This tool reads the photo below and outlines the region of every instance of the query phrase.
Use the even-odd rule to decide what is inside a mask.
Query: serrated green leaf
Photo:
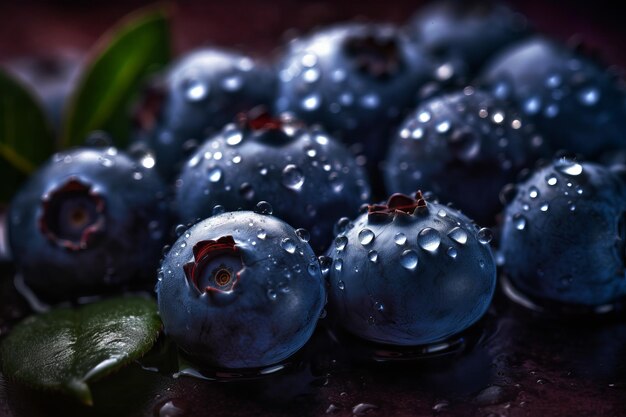
[[[89,133],[95,130],[103,130],[109,133],[117,146],[122,147],[126,145],[129,139],[131,128],[131,107],[147,77],[167,64],[171,54],[169,20],[169,12],[163,5],[139,10],[126,17],[104,35],[92,50],[90,59],[75,92],[70,101],[64,121],[61,143],[63,148],[82,145]]]
[[[19,82],[0,69],[0,203],[5,203],[9,201],[23,180],[53,153],[55,144],[54,136],[43,111],[40,105],[28,89]]]
[[[31,316],[17,325],[0,344],[0,362],[6,377],[35,388],[59,391],[73,396],[84,404],[92,405],[92,397],[89,383],[124,366],[142,356],[152,347],[158,336],[162,325],[157,313],[156,303],[150,299],[138,297],[125,297],[106,300],[75,309],[60,308],[41,315]]]

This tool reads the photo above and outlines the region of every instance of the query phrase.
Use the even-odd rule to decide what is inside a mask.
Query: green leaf
[[[27,88],[0,69],[0,203],[5,203],[9,201],[23,180],[53,153],[55,144],[52,130],[40,105]]]
[[[63,148],[82,145],[89,133],[95,130],[104,130],[110,134],[117,146],[122,147],[127,144],[131,130],[131,107],[147,77],[160,69],[168,63],[171,53],[168,9],[163,5],[139,10],[127,16],[105,34],[96,45],[91,52],[89,61],[65,114],[61,143]]]
[[[92,405],[92,396],[89,383],[119,369],[142,356],[152,347],[159,334],[162,325],[157,313],[156,303],[150,299],[138,297],[125,297],[106,300],[75,309],[60,308],[41,315],[31,316],[14,327],[0,346],[0,362],[6,377],[35,388],[60,391],[73,396],[86,405]]]

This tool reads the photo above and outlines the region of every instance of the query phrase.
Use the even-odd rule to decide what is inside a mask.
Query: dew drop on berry
[[[546,180],[547,184],[551,186],[555,186],[556,185],[558,181],[556,176],[554,175],[548,175],[547,177],[546,175]]]
[[[212,215],[215,216],[221,214],[225,212],[225,210],[224,206],[220,205],[215,205],[212,210]]]
[[[233,75],[223,79],[221,84],[223,89],[226,91],[230,92],[234,92],[240,90],[243,84],[243,81],[241,77],[237,75]]]
[[[449,247],[446,252],[449,257],[453,259],[455,259],[456,258],[458,254],[457,250],[453,247]]]
[[[332,258],[325,256],[320,256],[318,259],[319,262],[322,275],[326,276],[328,273],[332,264]]]
[[[381,312],[384,311],[384,305],[380,302],[375,302],[374,307],[377,311]]]
[[[339,290],[343,291],[345,288],[345,284],[344,282],[340,280],[337,285],[339,289]]]
[[[187,229],[186,225],[180,224],[178,225],[177,225],[175,229],[175,233],[177,237],[181,236]]]
[[[187,99],[192,102],[196,102],[200,101],[204,99],[208,96],[209,90],[209,86],[202,81],[194,78],[189,78],[183,81],[184,94]]]
[[[257,232],[257,238],[264,240],[266,238],[267,234],[265,230],[261,228]]]
[[[267,295],[270,300],[272,300],[272,301],[277,299],[277,294],[275,290],[270,289],[268,290],[267,291]]]
[[[418,235],[417,241],[419,246],[423,249],[429,252],[435,252],[438,248],[441,242],[440,236],[437,230],[428,227],[421,230]]]
[[[316,262],[310,262],[307,266],[307,271],[309,274],[310,275],[314,277],[317,276],[319,269],[319,264]]]
[[[287,252],[291,254],[295,253],[296,247],[295,243],[294,242],[291,238],[283,238],[281,242],[281,247]]]
[[[369,244],[374,240],[375,236],[374,232],[369,229],[365,228],[365,229],[361,230],[358,235],[359,242],[364,246],[368,245]]]
[[[468,236],[467,232],[463,229],[460,227],[454,227],[448,234],[449,237],[456,242],[462,245],[463,245],[467,242]]]
[[[571,176],[576,176],[580,175],[583,171],[582,165],[574,161],[566,159],[567,158],[563,158],[556,162],[555,167],[556,170],[563,174]]]
[[[231,146],[235,146],[241,143],[241,142],[243,138],[242,132],[236,129],[225,131],[224,136],[227,144]]]
[[[282,174],[282,184],[286,187],[293,190],[298,191],[302,188],[305,178],[303,174],[299,168],[296,165],[290,164],[283,169]]]
[[[335,242],[335,249],[338,251],[343,251],[345,248],[348,242],[348,238],[344,236],[339,236],[335,239],[334,244]]]
[[[580,91],[578,96],[579,100],[583,105],[588,106],[593,106],[598,103],[600,97],[600,93],[597,88],[592,87],[588,87]]]
[[[339,272],[341,271],[343,266],[343,262],[342,259],[336,259],[334,263],[334,267],[337,272]]]
[[[529,197],[532,199],[536,199],[540,194],[538,188],[534,186],[530,186],[532,187],[529,187]]]
[[[321,103],[321,100],[318,94],[312,94],[308,96],[307,96],[302,100],[301,105],[304,110],[308,111],[312,111],[318,109]]]
[[[222,177],[222,172],[221,168],[217,167],[212,167],[214,168],[209,169],[208,174],[209,181],[215,183],[219,182]]]
[[[413,270],[417,267],[418,263],[418,257],[415,251],[408,249],[410,250],[405,250],[402,254],[400,258],[400,262],[402,266],[406,269],[411,270]]]
[[[493,232],[488,228],[481,228],[478,232],[478,241],[482,244],[488,244],[492,241],[493,237]]]
[[[375,250],[370,250],[368,253],[368,258],[371,262],[376,263],[378,260],[378,252]]]
[[[256,204],[255,212],[261,214],[271,215],[273,213],[273,209],[271,205],[271,204],[266,201],[261,201]]]
[[[515,228],[516,229],[520,231],[524,230],[526,226],[526,219],[522,214],[518,213],[515,213],[512,218],[513,224]]]
[[[310,234],[307,229],[301,228],[300,228],[295,231],[295,232],[299,239],[304,242],[309,242],[310,238]]]
[[[541,204],[540,209],[543,212],[547,212],[549,208],[549,203],[547,202],[545,202]]]
[[[407,240],[407,239],[405,234],[400,232],[401,233],[397,233],[394,237],[394,241],[397,245],[401,246],[405,244]]]

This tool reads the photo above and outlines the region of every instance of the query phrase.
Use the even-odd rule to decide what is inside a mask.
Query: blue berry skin
[[[425,54],[394,26],[358,23],[349,23],[333,26],[316,32],[307,37],[294,40],[290,43],[279,67],[278,95],[276,106],[277,112],[289,112],[308,123],[317,123],[350,146],[355,152],[364,154],[374,173],[387,148],[387,138],[400,120],[405,110],[412,106],[418,95],[420,87],[432,78],[432,66]]]
[[[11,202],[8,217],[9,244],[16,263],[27,286],[43,299],[57,301],[119,289],[121,285],[137,283],[152,277],[158,262],[168,227],[168,206],[164,199],[165,187],[157,173],[143,166],[115,148],[101,149],[80,148],[55,155],[32,176]]]
[[[339,234],[328,254],[333,260],[329,273],[329,303],[341,325],[350,332],[366,340],[393,345],[423,345],[441,341],[466,329],[478,320],[489,307],[496,285],[496,267],[489,244],[489,232],[485,229],[480,230],[463,214],[445,205],[427,202],[419,192],[414,199],[401,194],[392,195],[386,205],[369,206],[369,212],[362,215]]]
[[[403,122],[393,140],[386,165],[385,180],[389,191],[407,193],[419,188],[432,190],[442,201],[449,201],[482,224],[495,225],[495,216],[503,209],[498,196],[503,186],[515,180],[519,171],[530,166],[542,157],[550,157],[551,153],[542,137],[538,135],[519,111],[485,92],[468,87],[462,91],[435,97],[423,103]]]
[[[137,134],[137,142],[146,146],[156,155],[157,169],[164,178],[171,179],[176,175],[181,164],[188,155],[190,149],[231,121],[239,113],[260,105],[271,106],[275,95],[275,75],[270,69],[244,55],[234,52],[213,48],[206,48],[187,54],[173,64],[162,81],[147,92],[137,115],[140,128]]]
[[[553,148],[583,155],[590,159],[605,151],[626,146],[626,98],[623,87],[617,83],[614,76],[593,60],[550,40],[538,36],[512,46],[495,58],[484,70],[479,80],[499,97],[516,103],[551,143]]]
[[[430,54],[440,60],[463,65],[469,72],[474,73],[495,53],[510,44],[528,35],[527,24],[525,18],[502,4],[495,2],[481,0],[463,1],[446,0],[432,3],[420,9],[409,23],[409,30],[413,38]]]
[[[352,216],[358,213],[359,207],[369,199],[370,189],[365,172],[355,161],[354,157],[339,143],[321,131],[311,130],[287,119],[270,119],[265,114],[256,118],[229,125],[219,134],[203,144],[185,164],[176,188],[176,202],[179,215],[183,222],[190,222],[212,215],[214,206],[220,206],[227,211],[242,209],[253,210],[259,201],[269,202],[273,209],[273,214],[297,228],[305,228],[310,232],[312,247],[325,249],[333,237],[333,224],[343,216]]]
[[[626,187],[616,172],[592,163],[580,163],[563,158],[537,171],[526,181],[518,185],[516,194],[506,209],[504,226],[502,230],[501,249],[505,259],[504,271],[515,288],[532,298],[554,302],[587,306],[595,306],[609,303],[626,294],[626,285],[624,268],[626,232]]]
[[[325,290],[318,261],[310,246],[287,224],[274,217],[247,211],[220,214],[199,222],[182,235],[172,247],[162,263],[156,288],[159,310],[166,332],[182,350],[204,364],[222,368],[253,368],[271,365],[286,359],[302,347],[311,336],[325,304]]]

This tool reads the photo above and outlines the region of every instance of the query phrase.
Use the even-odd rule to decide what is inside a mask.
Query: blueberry
[[[364,153],[370,165],[370,173],[376,173],[377,165],[383,157],[387,147],[386,137],[400,120],[404,111],[414,103],[419,89],[431,76],[430,63],[414,45],[393,26],[355,23],[333,26],[314,33],[308,37],[292,41],[280,65],[278,95],[276,106],[279,112],[289,111],[308,123],[319,123],[328,131],[352,146],[355,152]]]
[[[11,251],[27,286],[43,299],[56,301],[70,299],[116,289],[123,284],[135,283],[151,277],[156,268],[168,225],[167,205],[163,200],[164,185],[155,172],[142,166],[114,148],[102,149],[79,149],[56,154],[33,175],[11,202],[8,217],[8,232]]]
[[[386,166],[385,178],[388,189],[394,192],[409,192],[420,187],[430,189],[442,200],[451,202],[482,224],[494,225],[495,215],[502,210],[498,195],[503,186],[514,181],[518,172],[534,163],[538,158],[550,156],[550,152],[541,137],[535,133],[532,127],[520,113],[506,103],[496,99],[488,93],[468,87],[462,91],[432,98],[419,106],[402,124],[392,143]]]
[[[584,155],[591,158],[606,150],[626,147],[626,98],[623,87],[616,82],[613,75],[595,61],[577,52],[545,38],[535,37],[514,45],[494,59],[484,70],[480,81],[491,88],[498,97],[516,102],[551,143],[554,148]]]
[[[365,173],[343,146],[321,131],[307,129],[289,118],[273,119],[266,113],[243,117],[235,124],[228,125],[221,133],[204,143],[186,163],[177,184],[176,197],[177,209],[183,222],[191,222],[211,215],[215,206],[221,206],[228,211],[240,209],[255,209],[257,202],[262,200],[269,203],[273,209],[273,214],[295,227],[302,227],[310,231],[312,245],[317,248],[325,248],[332,239],[333,225],[338,218],[355,214],[363,203],[368,201],[370,190]]]
[[[140,128],[137,134],[137,142],[146,145],[156,155],[157,169],[164,177],[169,179],[175,176],[180,165],[194,145],[201,142],[209,135],[217,131],[232,120],[239,112],[246,111],[258,105],[271,105],[274,99],[275,79],[273,72],[244,55],[229,51],[211,48],[196,51],[186,55],[173,64],[163,79],[152,86],[145,94],[136,116]]]
[[[501,249],[505,259],[504,271],[515,288],[531,298],[576,305],[593,306],[609,303],[626,294],[626,286],[624,264],[626,257],[626,187],[618,175],[607,168],[590,163],[579,163],[571,159],[561,158],[548,166],[537,171],[526,181],[518,185],[516,193],[507,208],[502,234]]]
[[[271,365],[284,360],[303,346],[312,334],[325,303],[325,290],[318,262],[310,246],[287,224],[271,216],[245,211],[220,214],[199,222],[182,235],[172,247],[162,263],[156,288],[159,310],[166,332],[185,352],[204,364],[224,368],[253,368]]]
[[[527,31],[525,18],[498,2],[486,0],[474,0],[461,2],[452,0],[434,2],[427,6],[420,9],[413,18],[409,25],[409,30],[416,41],[427,51],[443,62],[448,61],[454,66],[462,66],[472,74],[481,67],[489,57],[506,46],[526,36]]]
[[[364,339],[381,343],[397,345],[421,345],[437,342],[459,333],[473,324],[486,312],[494,292],[496,280],[495,262],[489,246],[490,232],[486,229],[478,230],[467,217],[447,206],[426,201],[418,191],[415,199],[401,194],[393,194],[385,204],[369,206],[368,212],[360,216],[341,233],[328,253],[333,260],[330,270],[329,304],[336,313],[339,321],[348,331]]]

